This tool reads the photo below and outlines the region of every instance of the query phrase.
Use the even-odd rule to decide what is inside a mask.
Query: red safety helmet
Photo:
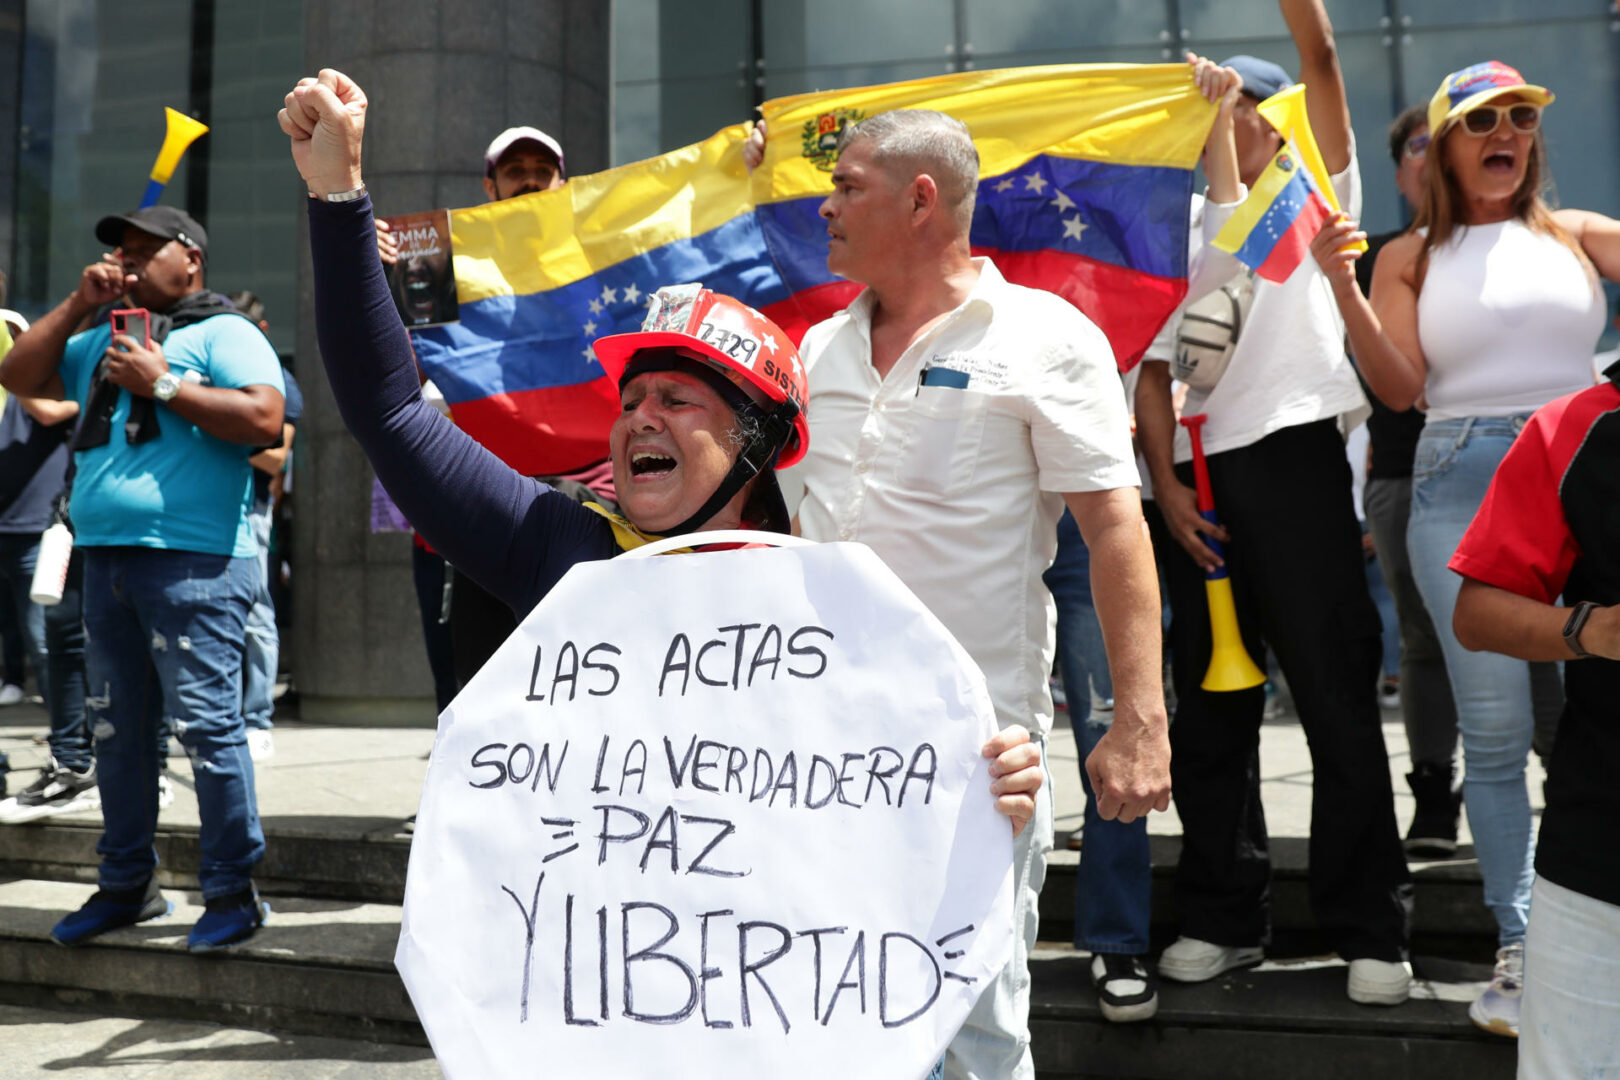
[[[735,298],[706,289],[697,283],[658,288],[640,331],[603,337],[594,343],[595,355],[611,379],[622,386],[638,353],[656,349],[674,349],[690,359],[701,361],[748,395],[768,421],[774,419],[779,430],[774,467],[784,469],[803,458],[810,436],[804,406],[808,398],[807,377],[799,353],[789,337],[770,319]]]

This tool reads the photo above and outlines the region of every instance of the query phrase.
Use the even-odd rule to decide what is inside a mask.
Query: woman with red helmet
[[[361,89],[341,73],[326,70],[294,87],[279,118],[310,194],[309,209],[316,320],[320,351],[339,410],[391,497],[430,545],[523,618],[575,562],[609,558],[657,537],[742,527],[788,533],[792,526],[773,472],[802,458],[808,442],[805,371],[792,341],[770,319],[735,299],[690,284],[658,289],[642,331],[600,339],[595,346],[600,362],[620,387],[622,409],[610,432],[610,450],[622,517],[576,501],[541,482],[517,473],[423,402],[409,340],[392,303],[377,252],[371,205],[360,176],[360,152],[367,101]],[[986,744],[997,807],[1020,831],[1034,812],[1034,796],[1044,779],[1038,751],[1024,729],[1013,725]]]

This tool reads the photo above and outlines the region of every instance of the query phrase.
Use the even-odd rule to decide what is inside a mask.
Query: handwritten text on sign
[[[730,1067],[809,1078],[843,1065],[863,1076],[922,1077],[1011,951],[1010,827],[993,809],[981,746],[995,728],[982,678],[954,641],[869,551],[854,544],[620,560],[575,567],[442,717],[413,847],[398,965],[449,1076],[530,1075],[540,1059],[555,1076],[712,1076]]]

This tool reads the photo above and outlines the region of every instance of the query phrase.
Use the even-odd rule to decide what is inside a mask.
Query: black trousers
[[[1268,646],[1288,680],[1308,742],[1314,770],[1310,846],[1310,896],[1314,915],[1343,958],[1402,959],[1409,935],[1412,888],[1396,824],[1389,770],[1375,689],[1381,661],[1380,622],[1367,588],[1345,447],[1332,420],[1287,428],[1246,447],[1213,455],[1208,460],[1217,513],[1232,536],[1226,552],[1243,642],[1259,664]],[[1165,566],[1173,617],[1171,638],[1177,706],[1171,731],[1173,793],[1185,836],[1175,885],[1182,934],[1231,947],[1266,943],[1270,933],[1268,840],[1259,787],[1259,737],[1264,705],[1264,688],[1210,693],[1199,688],[1213,650],[1203,573],[1179,545],[1171,543]],[[1177,469],[1184,484],[1194,483],[1190,464]]]

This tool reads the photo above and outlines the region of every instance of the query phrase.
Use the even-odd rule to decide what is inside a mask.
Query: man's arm
[[[19,396],[18,400],[20,405],[36,422],[47,428],[75,419],[80,411],[77,401],[25,397]]]
[[[1115,721],[1086,762],[1101,818],[1129,822],[1154,810],[1167,810],[1170,799],[1168,724],[1162,682],[1161,604],[1153,555],[1135,487],[1064,495],[1090,551],[1093,599],[1103,633],[1115,692]]]
[[[1571,661],[1576,659],[1561,634],[1572,611],[1469,578],[1465,579],[1455,608],[1453,623],[1459,642],[1467,649],[1491,651],[1530,661]],[[1620,605],[1594,609],[1583,628],[1579,639],[1583,649],[1596,656],[1620,661]]]
[[[1169,366],[1167,362],[1144,360],[1141,364],[1135,402],[1138,444],[1152,478],[1154,498],[1164,515],[1167,527],[1172,535],[1202,569],[1209,571],[1224,563],[1203,541],[1200,534],[1208,534],[1223,542],[1230,539],[1224,527],[1209,522],[1198,512],[1196,491],[1180,481],[1174,470],[1173,456],[1174,438],[1177,423],[1172,402]]]
[[[1329,174],[1335,176],[1350,165],[1352,140],[1350,115],[1332,27],[1321,0],[1280,0],[1281,10],[1300,57],[1300,77],[1306,88],[1306,106],[1311,127]]]
[[[284,422],[282,426],[282,446],[260,451],[249,458],[250,465],[273,477],[277,475],[283,470],[292,445],[296,429],[293,425]]]
[[[28,331],[17,338],[12,348],[0,362],[0,384],[7,390],[23,396],[62,400],[65,390],[58,371],[67,342],[81,323],[102,305],[117,300],[136,277],[124,274],[121,266],[109,258],[84,268],[78,289],[54,309],[33,323]]]
[[[165,404],[172,411],[209,434],[224,441],[248,446],[264,446],[274,442],[280,433],[284,415],[284,399],[279,389],[263,383],[236,388],[207,386],[182,381],[178,393]],[[103,375],[112,383],[139,397],[151,398],[157,377],[170,370],[160,344],[155,342],[148,349],[128,335],[116,335],[104,354]]]

